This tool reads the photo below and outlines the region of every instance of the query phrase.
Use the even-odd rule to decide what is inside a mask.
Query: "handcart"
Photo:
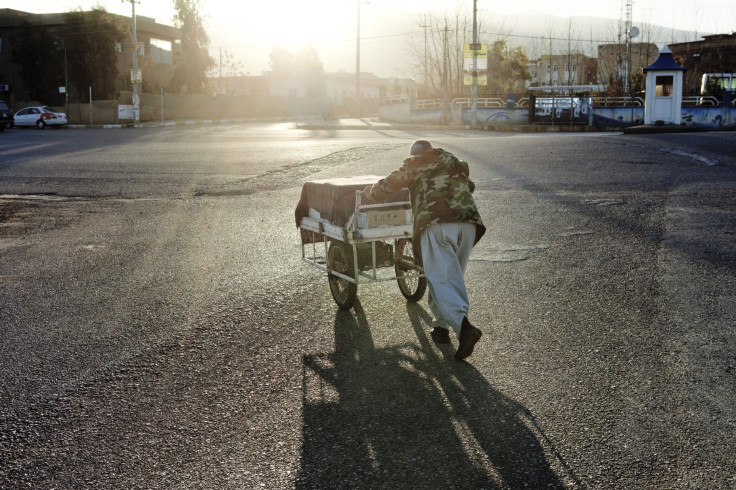
[[[302,245],[302,261],[326,272],[332,296],[340,309],[347,310],[353,307],[357,298],[358,284],[396,280],[402,294],[408,301],[417,302],[424,296],[427,285],[419,255],[412,242],[413,220],[407,189],[395,195],[385,203],[364,202],[360,191],[366,186],[374,183],[381,177],[373,176],[354,177],[313,181],[304,184],[300,201],[295,214],[297,226],[300,230]]]

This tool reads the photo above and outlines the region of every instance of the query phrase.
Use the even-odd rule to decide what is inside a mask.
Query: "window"
[[[151,38],[149,47],[150,53],[149,53],[155,63],[169,64],[173,64],[172,46],[172,42],[153,38]]]
[[[655,96],[662,97],[669,97],[673,95],[673,76],[656,76]]]

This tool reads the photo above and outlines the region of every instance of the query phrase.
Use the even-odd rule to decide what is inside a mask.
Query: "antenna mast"
[[[626,46],[626,50],[624,64],[624,82],[625,94],[628,95],[630,88],[630,50],[631,40],[632,16],[633,0],[625,0],[626,4],[625,19],[625,33],[624,31]]]

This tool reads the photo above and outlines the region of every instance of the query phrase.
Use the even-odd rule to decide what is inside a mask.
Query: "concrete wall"
[[[238,96],[218,95],[214,96],[196,95],[164,94],[163,99],[163,119],[168,120],[244,118],[275,117],[296,117],[316,115],[320,115],[325,108],[330,106],[330,101],[326,98],[285,97],[261,95],[242,95]],[[162,98],[160,94],[141,94],[141,121],[161,121],[161,112]],[[130,93],[121,92],[121,100],[126,104],[130,104]]]
[[[622,127],[634,126],[644,124],[644,107],[593,107],[593,124],[597,126]]]
[[[697,108],[687,107],[681,109],[681,118],[682,122],[689,125],[700,126],[717,129],[736,129],[736,107],[701,107]]]
[[[400,103],[385,105],[380,105],[378,113],[380,118],[384,120],[389,121],[405,123],[409,123],[411,120],[411,112],[410,105],[407,101],[406,103]]]
[[[299,97],[285,97],[258,95],[226,96],[187,95],[173,94],[141,94],[141,107],[140,118],[141,122],[162,121],[162,101],[163,103],[163,120],[197,120],[239,118],[299,117],[318,116],[329,113],[332,109],[332,102],[326,97],[311,98]],[[63,105],[52,106],[56,111],[66,111],[70,124],[118,124],[118,105],[131,105],[131,92],[121,92],[119,99],[92,101],[92,113],[90,119],[90,103],[70,103],[67,108]],[[33,101],[16,101],[11,108],[15,111],[31,105],[43,105]]]
[[[411,124],[444,124],[444,115],[442,109],[434,109],[412,110],[409,103],[396,103],[398,104],[383,105],[379,106],[378,114],[380,118],[387,121]],[[447,119],[449,125],[452,121],[452,113],[448,110]]]

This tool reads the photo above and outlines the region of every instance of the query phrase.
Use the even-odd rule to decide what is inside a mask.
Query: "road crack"
[[[332,153],[316,159],[283,166],[267,172],[231,183],[224,187],[212,188],[204,188],[195,192],[195,196],[239,196],[252,194],[259,191],[280,189],[288,187],[301,180],[316,173],[348,163],[358,161],[376,154],[391,150],[402,145],[394,144],[382,144],[364,147],[358,147]]]

